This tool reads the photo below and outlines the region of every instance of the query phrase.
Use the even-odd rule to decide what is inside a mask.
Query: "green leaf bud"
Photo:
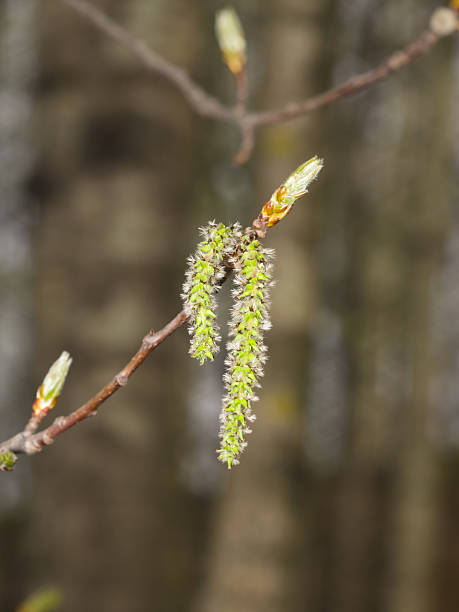
[[[72,360],[68,352],[63,351],[59,358],[53,363],[37,391],[35,400],[33,406],[33,412],[35,416],[43,416],[49,412],[54,406],[63,388]]]
[[[316,178],[323,166],[323,160],[314,155],[314,157],[300,165],[272,195],[263,207],[257,220],[254,224],[255,226],[260,225],[269,228],[276,224],[289,213],[295,201],[307,192],[307,188],[312,181]]]
[[[221,10],[217,12],[215,22],[215,29],[216,35],[223,57],[224,61],[229,69],[234,75],[238,75],[243,71],[246,61],[246,43],[244,33],[239,19],[234,9],[229,7]]]

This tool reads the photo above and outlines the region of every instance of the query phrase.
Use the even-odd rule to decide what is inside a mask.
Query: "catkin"
[[[252,402],[256,401],[255,388],[260,386],[258,381],[263,375],[263,369],[266,358],[266,347],[263,342],[263,332],[271,327],[269,316],[269,288],[272,284],[272,250],[263,248],[258,240],[249,234],[242,238],[234,260],[235,282],[236,287],[233,291],[234,303],[229,324],[229,341],[227,347],[226,372],[224,376],[225,391],[220,418],[221,423],[219,436],[221,441],[217,459],[228,464],[228,469],[238,463],[238,457],[246,446],[245,435],[251,432],[249,425],[255,418],[252,408]]]
[[[225,274],[225,259],[231,256],[240,237],[239,225],[228,226],[211,222],[200,230],[204,239],[198,246],[195,254],[188,258],[188,264],[182,296],[185,312],[189,315],[190,351],[191,356],[199,360],[202,365],[206,359],[213,360],[214,356],[218,350],[220,339],[219,331],[216,321],[216,301],[215,296],[220,287],[220,282]]]

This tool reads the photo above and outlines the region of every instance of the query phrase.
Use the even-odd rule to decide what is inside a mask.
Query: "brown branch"
[[[112,39],[129,49],[142,63],[146,68],[163,76],[175,85],[182,93],[190,105],[199,115],[225,121],[233,120],[234,116],[232,109],[224,106],[219,100],[209,94],[187,75],[185,71],[162,57],[151,49],[144,40],[135,37],[123,28],[102,11],[85,0],[58,0],[62,3],[70,7]]]
[[[152,330],[144,337],[139,349],[124,367],[95,395],[84,404],[67,416],[57,417],[50,426],[40,432],[35,433],[40,421],[32,417],[22,431],[6,441],[0,443],[0,470],[9,471],[12,467],[7,467],[4,456],[13,453],[12,457],[8,457],[8,461],[11,460],[13,466],[16,459],[16,455],[21,454],[33,455],[39,452],[45,447],[53,443],[55,438],[80,422],[96,414],[98,407],[108,399],[120,388],[126,386],[130,378],[137,369],[157,347],[188,320],[189,316],[182,310],[160,330],[156,332]],[[266,234],[266,227],[261,227],[257,217],[253,222],[253,228],[246,231],[254,231],[260,238]],[[228,265],[224,276],[219,281],[220,286],[224,283],[232,272],[232,266]]]
[[[234,110],[240,130],[241,136],[241,140],[238,151],[234,156],[232,162],[232,166],[237,166],[242,165],[247,162],[250,157],[254,147],[255,135],[255,131],[253,122],[247,110],[248,90],[248,77],[246,64],[244,63],[242,70],[235,75],[236,81],[236,96],[237,102]]]
[[[233,158],[232,163],[233,166],[240,166],[247,162],[250,157],[254,147],[255,141],[255,126],[248,116],[243,117],[240,123],[241,135],[241,141],[238,152],[236,154]]]
[[[44,446],[52,444],[56,437],[78,423],[95,414],[99,406],[115,393],[119,389],[127,384],[131,376],[159,344],[165,340],[186,321],[189,316],[182,310],[158,332],[151,331],[143,338],[140,348],[120,372],[113,377],[97,394],[76,410],[67,416],[57,417],[49,427],[38,433],[34,434],[28,428],[6,441],[0,444],[0,454],[9,451],[16,454],[24,453],[30,455],[40,452]]]
[[[246,88],[245,80],[238,83],[238,104],[235,109],[226,107],[196,84],[184,71],[152,51],[145,42],[133,36],[97,8],[83,0],[59,0],[64,4],[68,5],[109,36],[131,50],[147,68],[164,76],[180,90],[191,106],[198,114],[220,120],[231,121],[239,125],[243,136],[241,148],[235,159],[235,163],[242,163],[248,159],[253,147],[255,128],[270,125],[295,118],[359,92],[384,79],[429,51],[439,39],[452,33],[457,29],[457,13],[449,9],[438,9],[432,17],[429,30],[425,31],[417,40],[392,55],[375,69],[353,77],[341,85],[297,104],[291,103],[278,110],[253,113],[248,113],[245,108]],[[31,420],[22,432],[0,444],[0,455],[11,453],[35,454],[54,441],[57,436],[76,424],[95,414],[98,407],[120,388],[126,385],[132,375],[158,345],[167,338],[187,320],[187,314],[182,310],[158,332],[151,332],[145,336],[139,349],[123,369],[90,400],[66,417],[59,417],[45,430],[35,433],[39,423]],[[267,228],[257,226],[254,221],[254,230],[262,237]],[[11,469],[5,465],[2,469]]]
[[[277,110],[255,113],[250,116],[256,127],[271,125],[301,116],[350,96],[354,95],[368,88],[372,85],[386,78],[391,74],[410,64],[418,57],[428,52],[441,36],[429,29],[421,34],[419,38],[402,49],[393,54],[377,67],[369,71],[352,77],[342,84],[299,103],[289,103],[282,108]]]
[[[243,115],[247,114],[246,111],[246,105],[248,97],[248,81],[247,68],[244,64],[242,71],[235,76],[236,84],[236,99],[237,101],[235,111]]]
[[[288,103],[281,109],[249,113],[246,108],[247,86],[245,69],[237,83],[237,105],[233,108],[225,106],[216,98],[208,93],[187,75],[185,71],[165,59],[150,49],[144,41],[135,37],[100,10],[84,0],[58,0],[64,4],[69,6],[111,38],[131,50],[138,59],[150,70],[161,74],[178,88],[195,111],[202,116],[233,123],[239,127],[242,137],[240,149],[233,159],[233,163],[238,165],[246,162],[252,152],[254,140],[254,133],[256,129],[293,119],[358,93],[398,71],[429,51],[440,39],[453,33],[458,27],[458,12],[453,9],[439,8],[432,15],[429,29],[424,32],[414,41],[392,55],[378,66],[370,71],[352,77],[342,84],[298,103]]]

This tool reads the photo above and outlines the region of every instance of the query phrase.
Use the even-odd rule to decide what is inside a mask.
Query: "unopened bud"
[[[53,408],[63,388],[72,360],[68,352],[63,351],[59,358],[53,364],[49,370],[37,392],[33,408],[34,415],[39,416],[45,414]]]
[[[312,181],[316,178],[323,166],[323,160],[316,156],[300,165],[276,191],[272,195],[270,199],[264,206],[259,216],[258,220],[261,225],[268,228],[273,226],[286,216],[290,211],[295,201],[307,192],[307,188]]]
[[[244,33],[238,16],[233,8],[226,8],[217,12],[215,22],[215,26],[216,36],[225,62],[230,71],[236,75],[240,74],[243,70],[246,62],[246,43]]]

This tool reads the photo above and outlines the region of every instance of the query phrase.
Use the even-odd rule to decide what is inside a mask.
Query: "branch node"
[[[154,343],[153,336],[149,334],[143,339],[141,347],[143,351],[144,350],[150,350]]]
[[[120,372],[115,378],[116,383],[121,387],[123,387],[127,385],[128,381],[129,380],[127,375],[124,373]]]
[[[35,437],[31,436],[24,439],[23,444],[23,452],[28,455],[32,455],[41,452],[43,445],[37,441]],[[48,437],[45,433],[41,438],[44,444],[47,444],[43,438]]]
[[[53,438],[45,431],[43,434],[42,439],[43,443],[48,446],[54,443],[54,438]]]

